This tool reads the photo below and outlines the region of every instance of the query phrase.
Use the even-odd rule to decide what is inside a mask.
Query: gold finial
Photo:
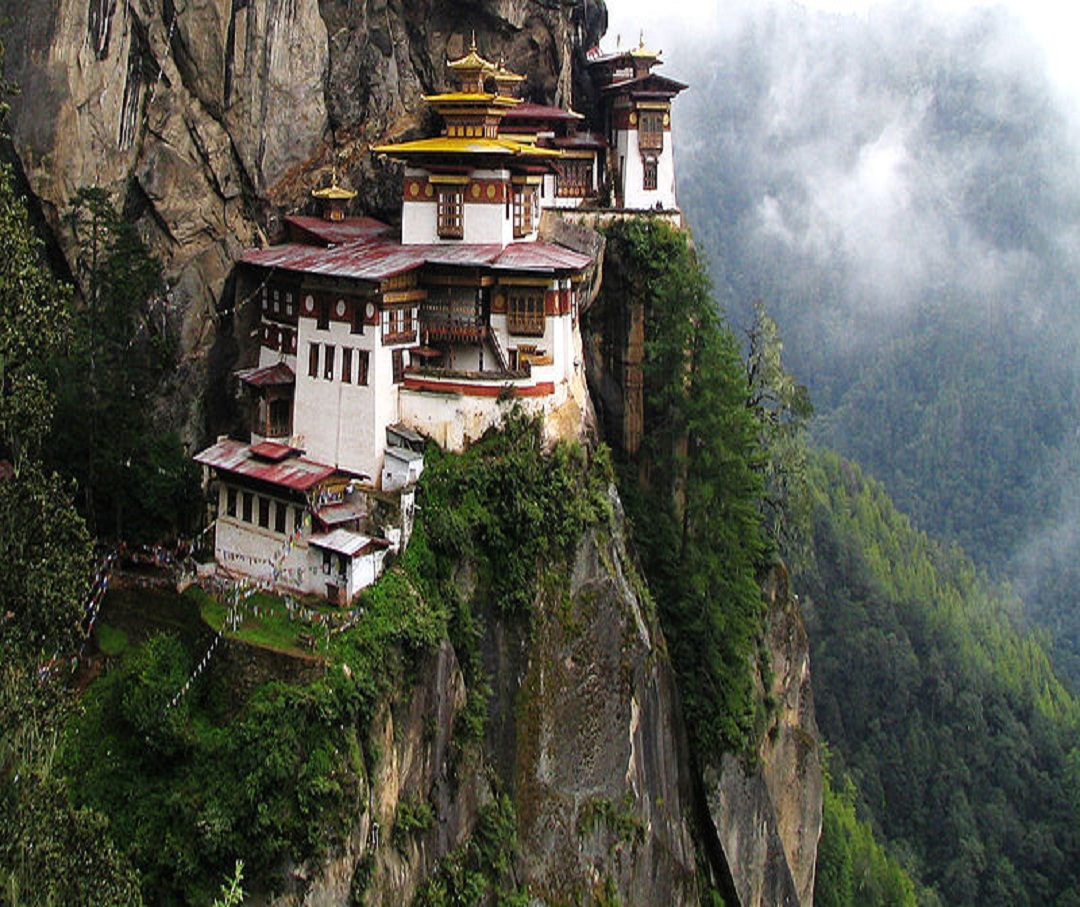
[[[477,52],[477,43],[475,29],[473,29],[471,35],[471,41],[470,50],[473,52]]]
[[[644,34],[643,27],[639,33],[639,49],[645,49]]]

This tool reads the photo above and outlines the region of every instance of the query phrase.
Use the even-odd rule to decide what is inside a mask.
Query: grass
[[[128,638],[126,632],[121,629],[99,621],[95,630],[98,647],[102,654],[109,657],[119,656],[125,651],[128,645]]]
[[[284,599],[266,592],[259,592],[244,601],[240,608],[241,620],[235,630],[224,625],[231,606],[218,600],[202,589],[192,587],[184,593],[195,601],[205,622],[214,630],[224,630],[226,636],[253,645],[294,655],[306,655],[325,650],[327,623],[290,615]],[[314,599],[301,601],[299,607],[311,614],[331,616],[341,612],[324,602]]]

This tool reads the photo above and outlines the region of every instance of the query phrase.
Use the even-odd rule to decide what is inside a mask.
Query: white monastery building
[[[604,135],[583,130],[580,114],[519,100],[514,93],[524,78],[479,56],[474,43],[468,54],[447,64],[460,88],[425,98],[444,123],[439,136],[372,149],[405,165],[400,237],[379,221],[344,214],[355,193],[334,184],[312,194],[323,204],[323,217],[289,216],[284,243],[243,253],[240,278],[260,305],[258,362],[236,373],[252,407],[249,440],[222,439],[195,457],[218,488],[215,557],[220,568],[276,588],[348,602],[379,576],[386,555],[406,545],[411,527],[415,483],[423,471],[423,445],[428,440],[459,451],[500,421],[510,401],[543,419],[548,437],[578,436],[588,407],[578,319],[596,262],[590,250],[541,239],[541,214],[596,204],[604,190],[623,207],[674,209],[675,201],[669,101],[685,86],[650,73],[658,56],[645,51],[593,56],[590,66],[600,93]]]

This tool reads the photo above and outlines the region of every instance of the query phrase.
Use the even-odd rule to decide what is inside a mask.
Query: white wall
[[[671,131],[664,131],[664,146],[657,159],[657,190],[643,190],[643,163],[638,143],[638,131],[634,129],[616,131],[616,143],[618,162],[622,167],[621,171],[623,207],[633,209],[655,209],[658,202],[664,210],[678,208],[675,191],[675,173]]]
[[[293,426],[294,435],[310,459],[376,478],[379,472],[382,446],[385,442],[379,423],[385,407],[378,397],[392,384],[392,370],[388,364],[381,368],[380,354],[386,352],[379,341],[380,326],[365,324],[363,334],[352,334],[348,323],[331,320],[327,329],[318,329],[316,319],[302,312],[298,327],[299,332]],[[369,353],[368,386],[355,384],[358,369],[355,351],[352,365],[353,383],[342,383],[342,348],[346,346]],[[310,343],[320,344],[319,370],[316,377],[308,377]],[[325,347],[328,343],[335,347],[334,374],[332,380],[324,379]]]

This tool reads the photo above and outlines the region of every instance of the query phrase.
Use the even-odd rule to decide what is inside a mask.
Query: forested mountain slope
[[[735,324],[747,324],[752,301],[763,299],[781,326],[790,368],[809,386],[817,413],[813,431],[819,441],[865,464],[919,527],[960,543],[983,568],[1011,583],[1053,637],[1074,678],[1080,676],[1080,612],[1077,581],[1080,443],[1075,417],[1080,405],[1077,225],[1080,221],[1075,109],[1051,82],[1039,51],[1005,8],[945,12],[930,4],[878,5],[866,16],[839,16],[778,3],[727,6],[707,44],[672,47],[680,72],[693,87],[680,102],[680,196]]]
[[[812,466],[816,565],[797,577],[810,634],[819,724],[833,751],[833,778],[849,773],[861,794],[862,806],[895,855],[946,904],[1080,904],[1080,706],[1054,675],[1050,660],[1039,640],[1014,629],[1019,603],[988,582],[959,550],[943,547],[919,532],[894,507],[880,484],[834,453],[819,453]]]

